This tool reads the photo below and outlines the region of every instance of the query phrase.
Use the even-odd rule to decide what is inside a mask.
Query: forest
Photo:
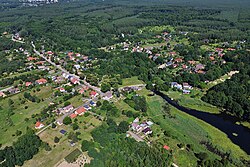
[[[206,95],[202,97],[202,101],[203,100],[216,106],[225,108],[227,112],[240,118],[244,120],[250,121],[250,102],[249,98],[250,94],[250,85],[249,81],[250,71],[250,58],[247,52],[245,51],[236,51],[233,53],[227,53],[225,56],[225,60],[226,60],[233,63],[234,64],[234,68],[239,69],[240,69],[240,73],[233,76],[230,80],[226,80],[226,81],[211,88]]]

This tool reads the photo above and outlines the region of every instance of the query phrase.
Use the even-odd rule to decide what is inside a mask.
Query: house
[[[62,129],[63,130],[58,131],[62,134],[64,135],[68,132],[67,131]]]
[[[46,54],[51,56],[51,55],[55,54],[51,51],[48,51]]]
[[[6,94],[1,91],[0,92],[0,97],[6,97]]]
[[[71,141],[69,142],[71,147],[74,147],[75,146],[75,142]]]
[[[138,123],[139,122],[139,118],[138,117],[134,119],[136,120],[133,121],[133,123]]]
[[[146,122],[148,126],[152,126],[154,123],[152,121],[148,121]]]
[[[205,69],[205,66],[202,64],[197,64],[195,67],[195,69],[196,71]]]
[[[37,58],[32,57],[28,57],[27,60],[30,61],[36,60]]]
[[[166,150],[170,150],[170,147],[166,145],[165,145],[162,147]]]
[[[137,132],[141,130],[143,128],[141,126],[136,123],[132,123],[131,128],[132,126],[133,131],[136,131]]]
[[[171,88],[173,88],[182,89],[182,85],[176,82],[171,82]]]
[[[65,112],[68,112],[74,109],[75,108],[71,105],[69,105],[63,108],[64,113]]]
[[[181,58],[176,58],[174,61],[177,63],[180,63],[184,60]]]
[[[183,83],[183,89],[189,90],[187,89],[192,89],[192,85],[191,87],[188,83]]]
[[[190,90],[188,90],[184,89],[183,92],[183,94],[190,94]]]
[[[80,94],[82,94],[87,90],[89,89],[88,86],[83,86],[79,91]]]
[[[44,127],[44,123],[43,125],[39,120],[37,123],[36,121],[35,128],[36,129],[40,129]]]
[[[64,92],[66,92],[65,88],[61,88],[63,87],[59,88],[59,91],[63,93]]]
[[[71,83],[75,84],[79,84],[80,83],[78,79],[74,78],[71,78]]]
[[[90,105],[92,106],[96,106],[96,103],[94,101],[90,101]]]
[[[32,82],[26,82],[25,85],[26,87],[30,87],[28,86],[32,85]]]
[[[71,114],[70,115],[71,120],[72,119],[77,117],[77,114],[73,113]]]
[[[174,56],[178,54],[175,52],[169,52],[170,56]]]
[[[93,91],[91,91],[90,94],[91,97],[95,97],[99,94],[97,92]]]
[[[43,78],[40,79],[35,81],[36,83],[40,85],[43,84],[47,83],[47,80]]]
[[[148,127],[143,130],[142,131],[145,135],[152,134],[152,130]]]
[[[90,106],[86,105],[84,105],[84,107],[86,110],[90,110],[92,108]]]
[[[84,107],[79,107],[75,112],[75,114],[79,115],[83,115],[86,111]]]
[[[110,100],[113,96],[111,91],[109,91],[105,93],[103,99],[104,100]]]

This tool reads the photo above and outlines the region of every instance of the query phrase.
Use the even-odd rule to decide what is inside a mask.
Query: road
[[[136,141],[141,142],[139,141],[144,141],[141,137],[134,133],[130,131],[127,131],[127,133],[133,137]]]
[[[57,65],[53,62],[45,57],[44,55],[37,51],[35,46],[32,40],[31,43],[31,44],[33,48],[33,51],[42,58],[56,68],[60,70],[68,75],[72,76],[78,79],[78,80],[83,82],[84,84],[84,85],[80,83],[81,86],[84,86],[85,85],[94,90],[98,93],[99,93],[99,94],[102,98],[104,94],[105,93],[101,92],[100,88],[93,86],[90,84],[85,80],[83,80],[78,76],[74,74],[72,74],[65,69],[63,68],[59,65]]]

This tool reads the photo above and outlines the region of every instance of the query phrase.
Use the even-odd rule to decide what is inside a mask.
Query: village
[[[0,96],[3,100],[9,97],[18,97],[22,108],[21,116],[30,108],[29,104],[40,106],[39,109],[34,109],[35,112],[27,114],[27,125],[32,127],[42,140],[52,145],[56,151],[62,151],[61,148],[65,149],[65,143],[69,148],[64,155],[64,160],[59,162],[62,164],[79,163],[78,164],[90,163],[91,157],[84,153],[77,161],[66,160],[70,154],[78,149],[80,144],[78,138],[91,140],[90,132],[95,128],[101,125],[106,118],[105,114],[100,112],[100,106],[106,102],[113,104],[118,105],[127,99],[132,99],[136,96],[142,96],[134,92],[145,91],[146,84],[138,80],[138,84],[119,85],[117,89],[111,88],[103,90],[102,86],[106,78],[104,77],[98,80],[91,78],[91,76],[85,76],[84,72],[96,67],[94,66],[99,59],[72,51],[56,52],[49,50],[45,50],[43,45],[39,50],[31,40],[31,48],[27,49],[23,48],[17,48],[7,53],[23,55],[25,58],[25,68],[23,72],[16,74],[18,77],[25,73],[25,75],[17,80],[11,85],[3,86],[0,91]],[[116,46],[109,46],[104,49],[107,52],[117,51],[133,53],[137,52],[146,54],[148,59],[156,63],[158,70],[167,70],[175,76],[182,75],[183,73],[196,74],[200,76],[205,75],[209,70],[209,64],[223,64],[227,63],[223,58],[226,52],[234,51],[239,46],[235,44],[220,44],[228,46],[227,49],[207,46],[210,40],[204,40],[204,45],[206,52],[206,56],[200,56],[193,58],[187,58],[181,54],[182,50],[177,50],[179,46],[184,45],[188,43],[188,32],[177,32],[165,31],[149,39],[135,43],[127,41],[121,43]],[[128,117],[129,126],[125,136],[133,138],[138,142],[145,142],[149,145],[160,138],[155,135],[159,136],[163,134],[163,130],[147,116],[141,116],[141,112],[138,117]],[[170,87],[171,91],[180,93],[184,96],[192,95],[198,91],[203,89],[212,82],[204,78],[204,87],[200,83],[194,86],[193,82],[178,80],[164,83]],[[25,43],[25,40],[21,38],[18,34],[13,34],[10,39],[16,42]],[[165,150],[173,150],[165,142],[162,146]],[[147,43],[147,40],[158,41],[155,43]],[[182,39],[181,45],[175,41]],[[117,119],[120,123],[123,118]],[[3,35],[8,35],[4,32]],[[123,38],[126,35],[122,34]],[[121,110],[124,109],[117,107]]]

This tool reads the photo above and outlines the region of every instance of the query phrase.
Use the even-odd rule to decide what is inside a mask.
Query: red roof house
[[[71,81],[71,83],[75,84],[79,84],[79,80],[75,78],[72,78]]]
[[[166,145],[164,145],[163,148],[167,150],[170,150],[170,147]]]
[[[83,115],[85,111],[86,111],[84,107],[80,107],[76,110],[75,114],[79,115]]]
[[[97,92],[93,91],[90,92],[91,97],[95,97],[99,94]]]
[[[47,80],[43,78],[42,78],[38,80],[36,80],[36,83],[40,85],[43,84],[47,83]]]
[[[26,81],[25,86],[28,87],[33,84],[31,82],[27,82]]]
[[[36,58],[32,57],[28,57],[27,60],[30,61],[36,60]]]
[[[44,123],[43,125],[39,120],[37,123],[36,121],[35,128],[36,129],[40,129],[44,127]]]
[[[70,115],[71,120],[72,119],[77,117],[77,114],[73,113],[71,114]]]

